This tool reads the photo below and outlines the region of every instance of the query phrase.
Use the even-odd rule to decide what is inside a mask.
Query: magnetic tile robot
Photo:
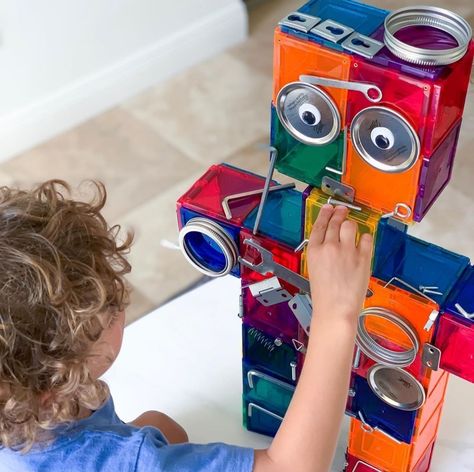
[[[431,6],[410,7],[390,12],[351,0],[312,0],[279,22],[274,35],[274,84],[271,111],[271,143],[268,175],[264,177],[224,164],[212,166],[177,202],[180,246],[187,260],[199,271],[214,278],[231,274],[241,279],[240,310],[243,345],[243,420],[249,430],[274,436],[289,405],[304,362],[312,309],[307,274],[305,243],[320,209],[326,202],[350,207],[349,217],[358,224],[358,235],[368,232],[374,236],[375,246],[371,280],[365,303],[359,317],[351,380],[346,412],[352,418],[345,465],[347,471],[423,472],[429,469],[450,373],[474,383],[474,269],[468,258],[411,236],[407,227],[422,220],[450,180],[472,66],[474,51],[471,28],[459,15]],[[301,193],[292,184],[281,185],[273,179],[274,169],[309,186]]]

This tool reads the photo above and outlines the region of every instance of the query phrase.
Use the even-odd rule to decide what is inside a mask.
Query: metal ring
[[[232,237],[227,231],[214,221],[205,218],[197,217],[188,221],[179,234],[179,243],[183,254],[190,264],[203,274],[212,277],[219,277],[229,274],[238,261],[238,249],[236,244]],[[217,244],[225,258],[225,265],[223,269],[219,271],[213,270],[208,267],[197,258],[187,243],[186,238],[191,233],[198,233],[208,237]]]
[[[389,50],[398,57],[409,62],[422,66],[438,66],[451,64],[459,60],[466,54],[472,35],[472,30],[468,22],[455,13],[442,8],[431,6],[415,6],[398,9],[394,11],[385,18],[385,24],[384,41]],[[448,49],[430,49],[415,47],[396,38],[395,34],[402,29],[411,26],[429,26],[440,30],[452,36],[457,41],[458,46]]]
[[[419,340],[416,331],[402,317],[391,311],[381,307],[370,307],[365,309],[360,313],[358,321],[358,329],[356,339],[357,346],[369,357],[377,363],[388,366],[402,367],[406,367],[412,364],[415,359],[419,349]],[[368,332],[365,325],[365,319],[369,316],[377,317],[384,319],[397,327],[409,338],[412,348],[407,350],[397,351],[383,347]]]

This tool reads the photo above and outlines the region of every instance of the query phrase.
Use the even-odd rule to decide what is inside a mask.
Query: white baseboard
[[[203,20],[188,25],[171,36],[135,53],[121,61],[83,78],[28,106],[6,116],[0,117],[0,162],[5,160],[42,142],[106,110],[149,87],[244,40],[247,35],[247,12],[242,2],[238,0],[226,8],[212,13]]]

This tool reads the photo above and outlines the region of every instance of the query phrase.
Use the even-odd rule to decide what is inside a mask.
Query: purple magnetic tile
[[[385,46],[382,50],[371,59],[366,60],[381,66],[396,69],[406,74],[428,80],[435,80],[448,70],[449,66],[427,67],[423,67],[404,61],[396,56]],[[420,26],[418,27],[409,27],[402,30],[397,33],[396,37],[417,47],[429,47],[433,49],[433,44],[438,44],[440,50],[448,47],[452,47],[454,39],[449,34],[433,28]],[[371,37],[379,41],[384,42],[384,26],[381,26]]]
[[[298,340],[298,322],[296,318],[293,314],[287,302],[280,303],[272,306],[264,306],[257,300],[253,296],[250,292],[250,289],[247,287],[242,289],[243,301],[243,318],[245,323],[269,334],[276,338],[280,338],[288,344],[292,344],[293,339]],[[246,282],[242,279],[243,288]]]
[[[450,180],[456,151],[461,124],[461,118],[441,143],[432,155],[424,158],[420,176],[419,189],[416,201],[414,219],[416,222],[420,222],[447,185]]]

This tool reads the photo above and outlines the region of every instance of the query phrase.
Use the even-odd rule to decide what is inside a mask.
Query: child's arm
[[[294,470],[301,472],[325,472],[329,470],[332,461],[347,397],[358,315],[366,293],[370,271],[372,248],[372,239],[368,234],[362,237],[358,247],[355,246],[356,223],[346,220],[348,210],[344,207],[333,208],[326,204],[322,209],[313,228],[308,249],[308,264],[313,303],[313,314],[310,339],[303,370],[292,401],[280,428],[269,449],[255,452],[254,472],[272,472]]]
[[[176,422],[165,414],[157,411],[147,411],[131,422],[130,424],[139,428],[150,426],[158,428],[168,441],[171,444],[175,444],[188,442],[188,437],[186,431]]]

